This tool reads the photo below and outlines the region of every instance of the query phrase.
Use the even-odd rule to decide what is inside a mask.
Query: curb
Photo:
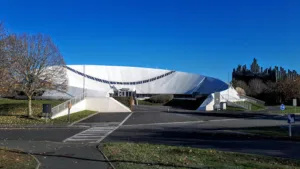
[[[95,115],[100,113],[101,112],[97,112],[95,113],[90,115],[79,120],[72,123],[66,126],[70,127],[76,124],[77,123],[78,123],[91,117]]]
[[[37,163],[37,165],[35,169],[39,169],[41,165],[41,163],[34,155],[30,154],[29,155],[34,158]]]
[[[100,148],[100,145],[97,145],[97,148],[99,151],[103,156],[108,163],[112,168],[112,169],[116,169],[114,165],[112,164],[108,158],[103,152]]]
[[[71,126],[73,127],[66,125],[64,126],[0,126],[0,130],[11,129],[60,129],[71,128],[69,127],[74,128],[85,128],[87,127],[77,126]]]

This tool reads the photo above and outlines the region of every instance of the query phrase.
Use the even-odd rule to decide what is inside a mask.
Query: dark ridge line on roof
[[[100,79],[83,73],[67,66],[65,66],[66,68],[75,73],[88,78],[92,80],[97,81],[102,83],[111,84],[109,85],[115,84],[120,85],[118,84],[123,85],[133,85],[142,84],[154,81],[160,79],[169,75],[173,74],[176,71],[171,71],[156,77],[144,80],[132,82],[125,82],[111,81]]]

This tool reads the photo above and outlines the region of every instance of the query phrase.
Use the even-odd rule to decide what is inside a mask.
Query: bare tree
[[[280,99],[281,103],[282,101],[286,101],[290,100],[294,98],[298,98],[300,95],[300,79],[298,76],[297,78],[293,80],[294,79],[286,79],[278,82],[276,87],[277,91],[281,98]]]
[[[235,89],[236,88],[238,87],[244,90],[244,94],[249,94],[247,95],[251,94],[250,90],[248,86],[244,81],[238,80],[234,82]]]
[[[9,39],[9,43],[10,47],[9,54],[7,59],[10,63],[10,65],[7,69],[11,78],[13,79],[14,85],[12,88],[17,91],[23,92],[28,98],[28,116],[31,117],[32,113],[31,102],[33,95],[39,92],[47,90],[56,90],[65,91],[67,86],[67,80],[64,60],[58,49],[49,36],[41,35],[42,34],[34,35],[27,35],[25,34],[20,36],[16,35],[11,35]]]
[[[240,87],[236,87],[236,89],[234,90],[236,90],[238,94],[244,96],[242,95],[246,95],[246,93],[244,89]]]
[[[9,47],[8,42],[9,37],[6,30],[5,31],[4,25],[1,21],[0,23],[0,96],[6,96],[12,93],[11,87],[13,83],[13,82],[9,75],[9,72],[7,68],[9,66],[8,57],[7,57],[9,52],[8,51]]]
[[[249,83],[249,87],[251,91],[251,94],[255,96],[256,95],[260,94],[265,91],[267,87],[263,82],[262,80],[258,79],[252,79]]]

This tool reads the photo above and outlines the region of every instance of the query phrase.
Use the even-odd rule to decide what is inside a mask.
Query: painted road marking
[[[122,125],[125,127],[140,126],[156,125],[168,125],[172,124],[170,125],[177,124],[189,124],[198,123],[211,122],[215,122],[228,121],[239,120],[237,119],[221,119],[217,120],[207,120],[191,121],[177,122],[173,122],[157,123],[152,123],[138,124],[134,124]]]
[[[63,142],[79,142],[94,143],[98,143],[102,141],[104,139],[110,134],[124,124],[127,119],[133,114],[131,113],[121,122],[116,122],[98,123],[77,123],[76,125],[90,126],[92,127],[88,129],[74,135],[64,140]]]
[[[64,140],[63,142],[84,142],[95,143],[102,139],[103,137],[107,135],[107,133],[115,129],[118,126],[114,126],[112,127],[93,127],[77,134]]]
[[[131,112],[114,130],[112,130],[109,132],[103,137],[99,140],[98,139],[98,143],[99,143],[103,140],[109,135],[121,126],[129,119],[132,114]]]

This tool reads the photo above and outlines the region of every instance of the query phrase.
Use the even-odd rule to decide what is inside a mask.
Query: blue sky
[[[191,72],[216,77],[227,81],[228,73],[239,64],[250,64],[255,56],[263,67],[279,65],[291,69],[295,69],[300,73],[300,4],[299,0],[217,0],[89,0],[75,0],[71,1],[57,0],[18,0],[2,0],[0,7],[0,20],[4,21],[10,32],[23,33],[42,33],[50,35],[58,46],[68,65],[69,64],[122,65],[164,68],[175,70]]]

